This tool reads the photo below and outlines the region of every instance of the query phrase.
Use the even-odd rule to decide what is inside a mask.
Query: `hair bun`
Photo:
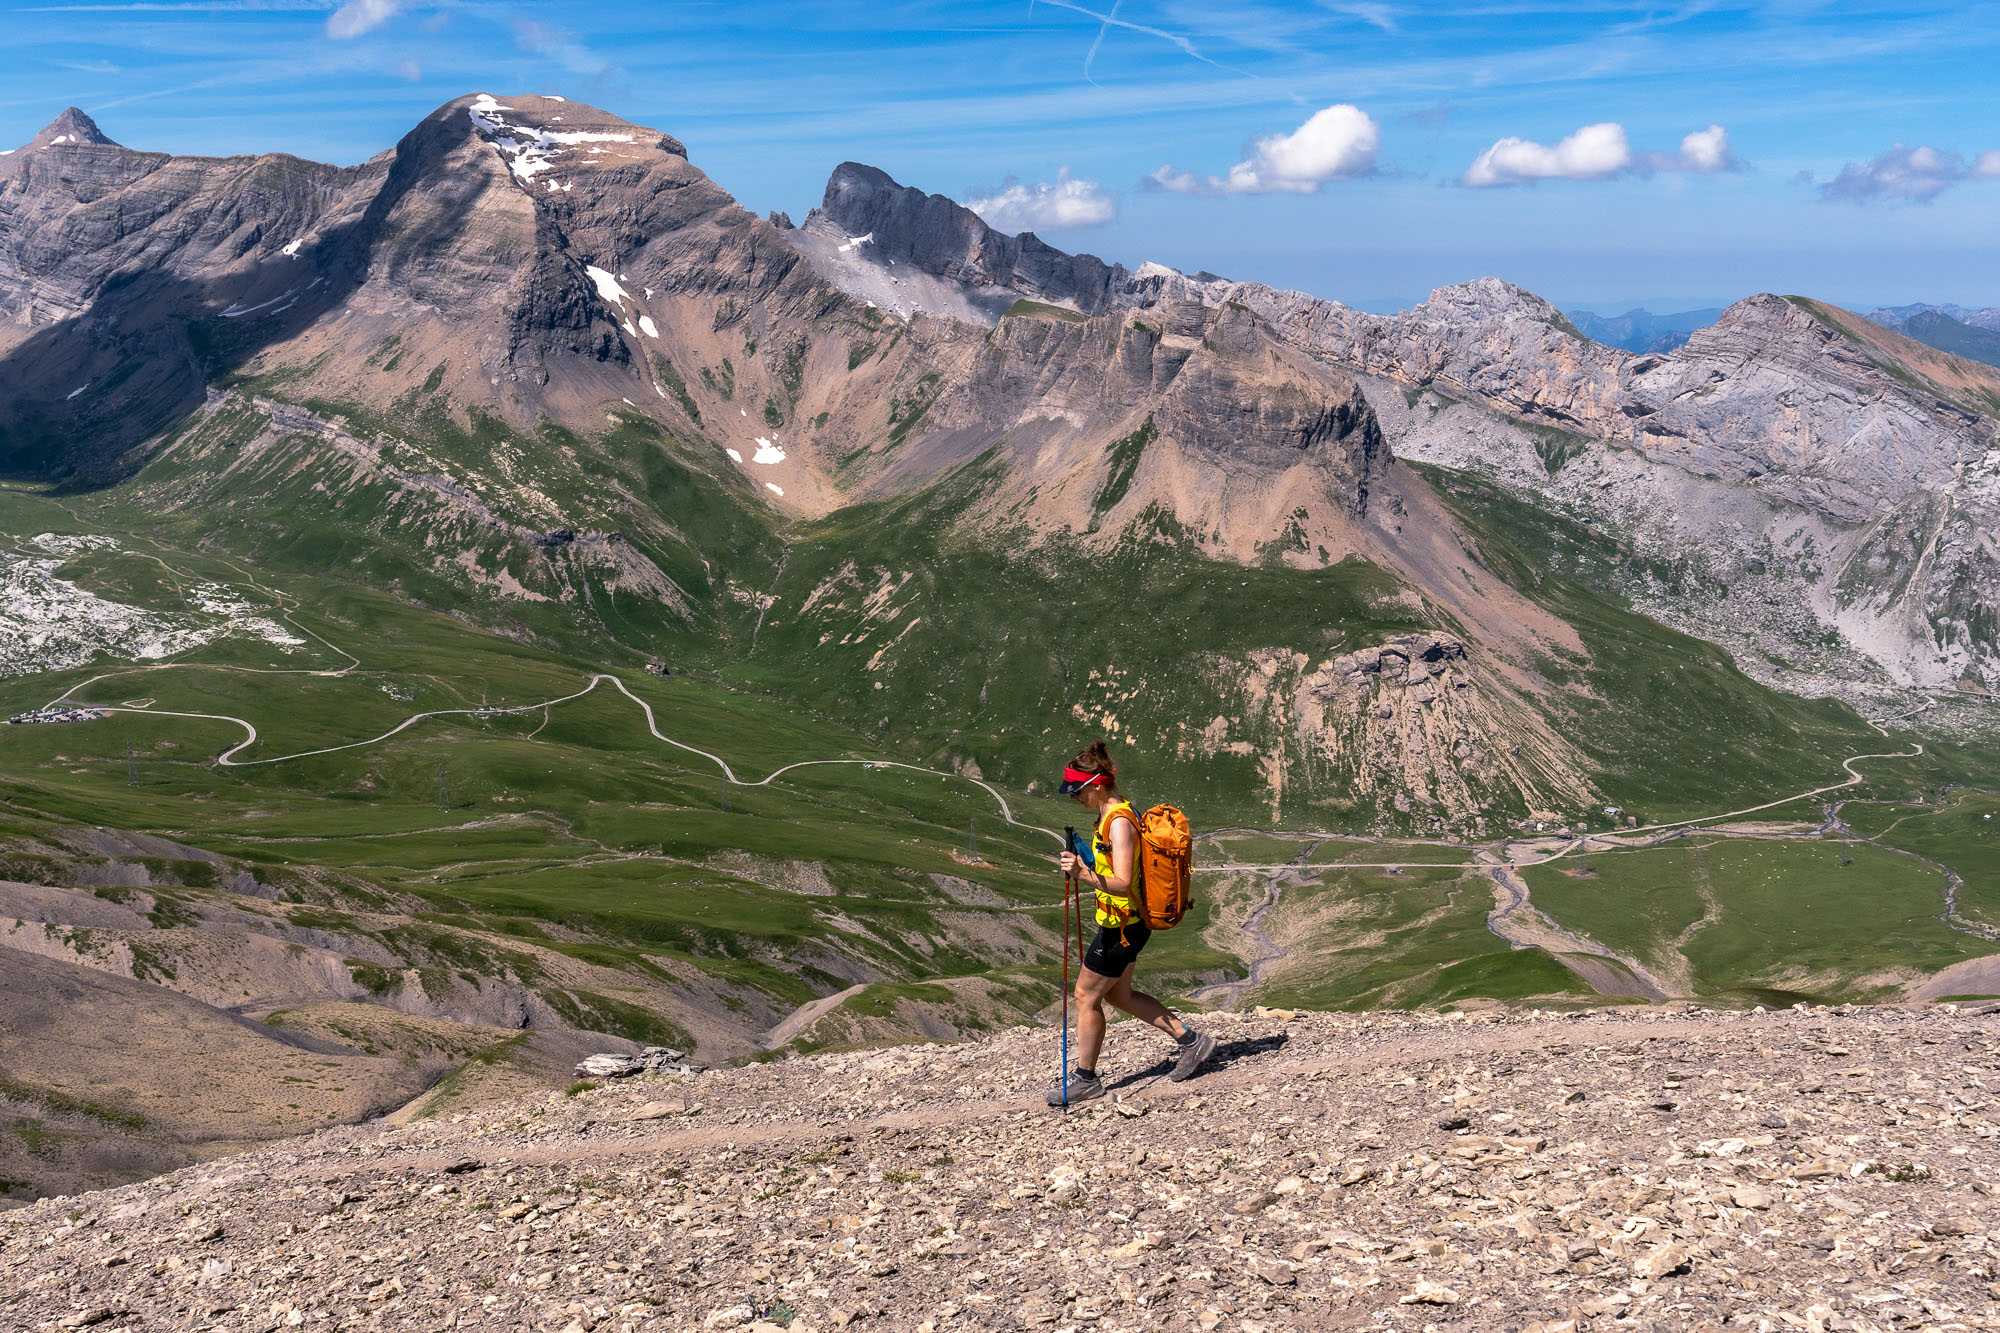
[[[1071,767],[1087,772],[1104,774],[1115,783],[1117,770],[1105,740],[1099,737],[1080,751],[1072,761]]]

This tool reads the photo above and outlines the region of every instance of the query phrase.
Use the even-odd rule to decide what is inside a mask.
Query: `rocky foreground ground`
[[[1019,1030],[976,1044],[889,1049],[631,1081],[398,1128],[340,1129],[112,1191],[55,1199],[0,1217],[0,1327],[11,1329],[1041,1329],[1558,1328],[1967,1329],[2000,1327],[2000,1014],[1947,1006],[1928,1010],[1841,1008],[1746,1014],[1645,1010],[1580,1014],[1215,1016],[1204,1020],[1224,1043],[1213,1070],[1184,1085],[1164,1081],[1163,1040],[1126,1024],[1114,1028],[1105,1065],[1115,1097],[1062,1116],[1034,1104],[1053,1067],[1053,1032]]]

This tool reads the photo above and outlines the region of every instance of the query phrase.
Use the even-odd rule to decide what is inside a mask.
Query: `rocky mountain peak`
[[[1435,289],[1417,311],[1431,318],[1452,322],[1481,323],[1509,320],[1528,320],[1567,329],[1569,323],[1556,306],[1529,290],[1495,276],[1484,277]]]
[[[919,310],[990,323],[1023,296],[1093,314],[1108,308],[1126,270],[1087,254],[1072,255],[1047,244],[1031,232],[1012,235],[995,230],[973,211],[947,197],[904,186],[876,167],[845,161],[831,172],[821,205],[809,214],[801,232],[814,243],[806,247],[820,273],[851,294],[906,314]],[[899,265],[916,269],[904,284],[890,283],[877,271]]]
[[[35,149],[68,145],[91,145],[118,146],[113,140],[103,134],[96,122],[85,112],[74,106],[66,108],[37,134],[26,147]]]
[[[1773,293],[1764,292],[1751,295],[1734,302],[1726,308],[1711,327],[1739,329],[1789,327],[1802,328],[1818,322],[1809,311],[1794,301]]]
[[[459,97],[439,110],[447,116],[462,112],[474,133],[500,151],[517,181],[536,189],[561,188],[559,179],[536,182],[536,178],[562,170],[567,165],[607,166],[660,150],[685,159],[686,148],[678,139],[632,123],[594,107],[552,95],[511,95],[503,99],[486,92]]]
[[[1803,296],[1759,293],[1735,302],[1711,325],[1690,337],[1698,356],[1703,350],[1721,348],[1737,355],[1748,349],[1780,359],[1797,373],[1817,372],[1868,376],[1885,389],[1895,383],[1907,389],[1915,376],[1929,381],[1937,396],[1983,412],[2000,392],[2000,375],[1991,367],[1936,349],[1854,312]]]
[[[820,208],[840,221],[849,201],[866,199],[872,195],[897,193],[906,190],[921,197],[922,192],[910,187],[903,187],[887,173],[876,167],[853,161],[843,161],[831,171]]]

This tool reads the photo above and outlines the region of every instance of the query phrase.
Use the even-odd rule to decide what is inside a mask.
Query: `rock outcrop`
[[[1096,314],[1113,306],[1113,289],[1125,270],[1090,255],[1065,253],[1029,233],[1011,235],[995,230],[968,209],[948,198],[901,185],[877,168],[848,161],[833,169],[820,206],[808,214],[804,227],[815,260],[857,279],[869,268],[905,267],[943,280],[948,286],[932,289],[932,301],[924,302],[918,289],[901,298],[891,290],[885,303],[905,314],[921,309],[950,314],[978,312],[989,322],[1023,298]],[[954,289],[966,298],[963,307],[951,298]],[[870,289],[884,286],[884,274]]]
[[[951,384],[929,405],[924,436],[900,447],[892,440],[871,489],[894,493],[1000,445],[1012,463],[1008,481],[986,502],[986,512],[1019,513],[1032,525],[1115,536],[1143,514],[1163,513],[1198,535],[1216,555],[1242,559],[1281,549],[1311,564],[1323,564],[1371,544],[1361,525],[1377,517],[1370,499],[1380,489],[1416,484],[1397,469],[1374,415],[1351,376],[1297,353],[1248,311],[1189,303],[1137,313],[1088,317],[1053,310],[1010,315],[974,344]]]
[[[1479,813],[1495,806],[1530,809],[1587,805],[1595,798],[1586,758],[1545,723],[1503,673],[1475,669],[1462,639],[1434,633],[1405,635],[1316,662],[1299,652],[1262,651],[1240,665],[1218,659],[1210,665],[1218,679],[1234,682],[1234,710],[1181,742],[1193,754],[1248,752],[1241,734],[1254,730],[1276,739],[1263,753],[1263,772],[1274,819],[1290,781],[1341,793],[1351,808],[1407,816],[1419,811],[1446,827],[1484,830]]]

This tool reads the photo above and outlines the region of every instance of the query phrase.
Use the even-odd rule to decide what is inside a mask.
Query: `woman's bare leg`
[[[1104,999],[1116,1007],[1152,1025],[1178,1041],[1182,1038],[1186,1030],[1180,1020],[1161,1002],[1149,994],[1134,990],[1132,981],[1137,961],[1129,965],[1113,987],[1105,994]],[[1101,1010],[1098,1033],[1101,1039]]]
[[[1078,975],[1074,988],[1076,1008],[1075,1066],[1081,1069],[1094,1070],[1101,1047],[1106,1021],[1103,1004],[1108,995],[1125,982],[1125,978],[1116,979],[1100,975],[1085,968]]]

